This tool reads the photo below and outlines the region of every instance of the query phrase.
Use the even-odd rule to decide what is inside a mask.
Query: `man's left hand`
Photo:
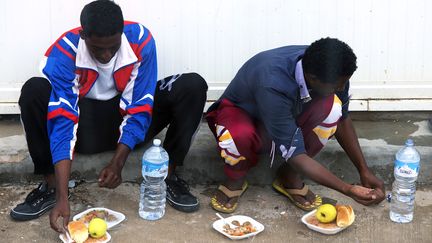
[[[117,187],[121,184],[122,180],[121,173],[122,168],[112,163],[108,165],[100,172],[98,181],[100,187],[106,187],[112,189],[116,188]]]
[[[365,173],[360,174],[360,176],[361,182],[364,187],[375,189],[375,193],[377,197],[376,201],[378,203],[385,199],[385,191],[384,182],[375,176],[372,172],[368,171]]]

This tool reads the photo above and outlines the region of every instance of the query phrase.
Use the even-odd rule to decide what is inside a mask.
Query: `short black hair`
[[[121,8],[117,4],[112,1],[108,0],[98,0],[90,3],[85,6],[82,11],[80,17],[81,26],[83,30],[82,34],[87,37],[94,35],[101,37],[106,37],[114,35],[123,32],[124,22],[122,13]]]
[[[356,61],[357,58],[352,49],[345,43],[335,38],[326,37],[328,38],[322,38],[312,43],[306,50],[302,59],[302,66],[305,73],[316,75],[319,80],[324,83],[336,83],[340,76],[351,76],[357,68]]]

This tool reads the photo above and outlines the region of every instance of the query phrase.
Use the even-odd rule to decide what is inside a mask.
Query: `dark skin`
[[[68,198],[68,184],[71,168],[71,160],[63,160],[55,164],[56,194],[56,204],[49,214],[50,224],[53,229],[58,232],[63,232],[67,227],[70,216],[70,210]],[[100,172],[98,182],[99,186],[113,189],[120,185],[122,181],[121,173],[122,169],[131,150],[125,144],[118,144],[114,155],[109,164]],[[57,222],[60,217],[64,218],[61,223]]]
[[[121,45],[121,39],[122,33],[118,33],[111,36],[105,37],[100,37],[93,35],[89,37],[82,31],[80,33],[81,38],[84,40],[86,45],[89,50],[92,57],[101,63],[105,64],[109,62],[119,49]]]
[[[286,188],[295,189],[301,189],[303,185],[301,174],[309,178],[320,184],[338,191],[364,205],[368,205],[377,204],[385,198],[385,191],[383,181],[377,178],[370,170],[367,165],[360,147],[351,119],[348,117],[339,123],[335,135],[337,140],[349,157],[352,162],[356,167],[360,175],[362,186],[352,185],[346,183],[337,177],[326,168],[312,158],[305,154],[301,154],[289,159],[286,164],[282,165],[278,170],[277,175]],[[335,84],[322,83],[315,75],[305,73],[304,76],[308,86],[312,89],[311,94],[312,98],[315,96],[325,96],[332,95],[338,91],[343,91],[350,76],[341,76]],[[228,208],[232,207],[238,200],[238,196],[230,199],[226,195],[217,190],[215,194],[219,202],[223,203]],[[306,196],[292,195],[295,200],[304,205],[310,205],[315,200],[315,194],[310,190]],[[231,190],[240,190],[246,178],[241,178],[237,180],[227,179],[223,184]]]
[[[51,228],[58,232],[64,231],[67,227],[70,215],[70,210],[68,198],[68,183],[70,175],[71,165],[71,160],[62,160],[55,164],[55,175],[48,175],[47,178],[55,178],[56,198],[56,204],[49,215]],[[118,33],[112,36],[105,37],[91,36],[86,36],[81,30],[80,35],[84,41],[92,57],[101,63],[108,63],[121,46],[121,33]],[[130,150],[125,144],[118,144],[114,155],[109,164],[100,172],[98,182],[100,187],[115,188],[122,182],[121,171],[130,152]],[[64,218],[60,224],[57,221],[60,217]]]
[[[68,198],[68,185],[71,169],[71,160],[62,160],[55,164],[55,174],[44,175],[49,187],[56,187],[56,204],[49,214],[51,228],[58,232],[63,232],[67,227],[70,216],[70,210]],[[119,143],[116,148],[114,156],[106,167],[100,172],[98,180],[98,186],[113,189],[117,187],[121,184],[122,180],[121,172],[131,150],[129,147],[123,144]],[[121,44],[121,33],[106,37],[90,36],[91,37],[85,35],[81,32],[80,34],[91,54],[93,58],[97,60],[101,63],[108,63],[119,49]],[[169,172],[174,171],[174,165],[170,165]],[[61,222],[57,222],[61,216],[63,218]]]

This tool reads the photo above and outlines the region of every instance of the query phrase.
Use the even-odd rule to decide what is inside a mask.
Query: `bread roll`
[[[353,208],[349,205],[336,205],[337,213],[336,223],[338,227],[344,228],[349,226],[354,222],[355,216]]]
[[[71,236],[72,240],[73,240],[77,243],[82,243],[86,241],[88,239],[89,235],[88,230],[86,226],[83,222],[79,221],[70,221],[68,225],[68,230]]]

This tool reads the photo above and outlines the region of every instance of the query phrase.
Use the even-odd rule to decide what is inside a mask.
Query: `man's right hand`
[[[65,229],[66,231],[69,220],[70,214],[70,208],[68,200],[68,198],[64,199],[57,200],[56,204],[52,210],[51,211],[49,216],[51,228],[60,233],[63,233]],[[62,221],[58,223],[59,222],[57,222],[60,217],[62,217]]]
[[[370,189],[362,186],[356,185],[352,185],[348,191],[347,195],[349,196],[356,201],[366,206],[378,203],[382,200],[378,197],[374,189]]]
[[[61,160],[55,164],[56,188],[56,204],[49,215],[51,228],[60,233],[67,229],[67,225],[69,221],[70,214],[70,210],[68,198],[68,183],[70,174],[71,164],[71,160]],[[60,217],[64,218],[61,223],[57,222]]]

